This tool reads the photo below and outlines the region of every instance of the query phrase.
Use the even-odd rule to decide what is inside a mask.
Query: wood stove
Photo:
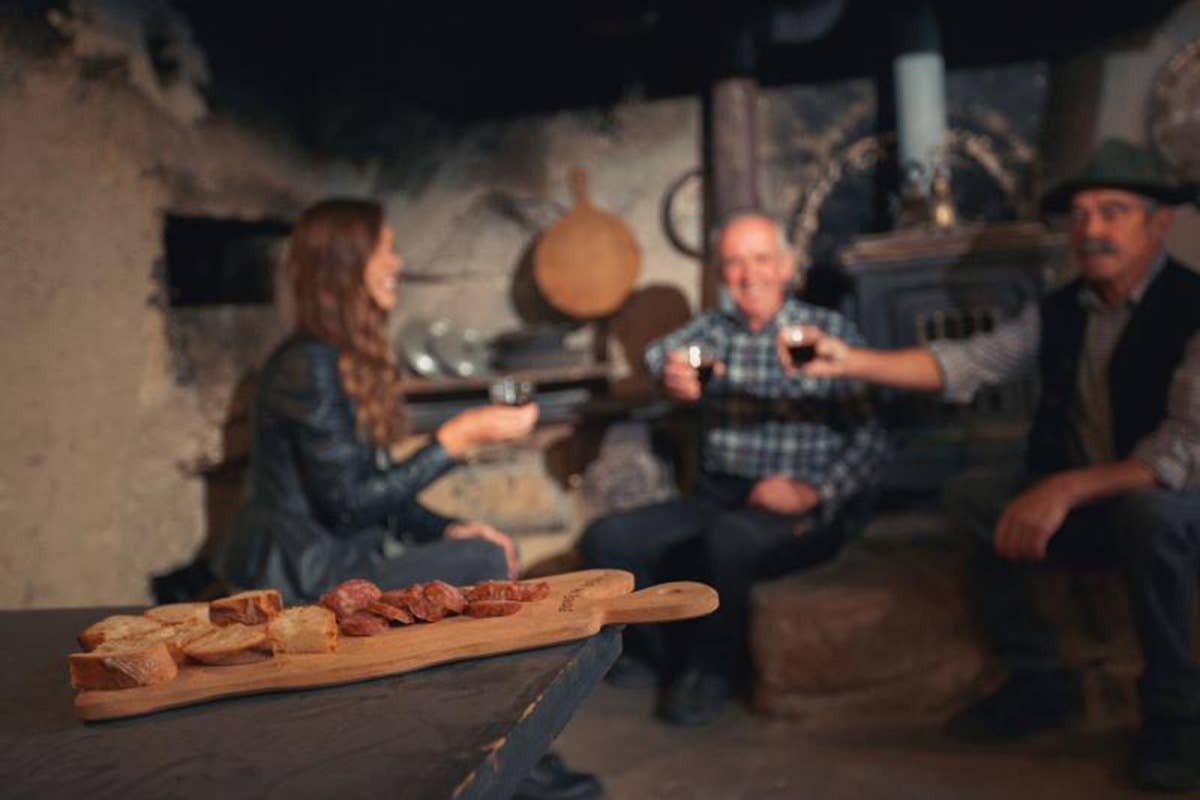
[[[920,228],[858,238],[839,252],[840,268],[849,280],[849,290],[841,302],[841,310],[858,324],[870,346],[890,349],[925,344],[938,339],[955,339],[991,329],[1058,284],[1065,270],[1066,237],[1031,221],[1018,223],[966,225],[944,232]],[[884,415],[895,438],[895,455],[882,477],[884,490],[924,490],[937,488],[947,477],[972,464],[999,459],[1019,459],[1035,400],[1035,378],[1031,375],[1002,386],[981,390],[968,407],[947,403],[935,396],[893,391],[883,392]]]

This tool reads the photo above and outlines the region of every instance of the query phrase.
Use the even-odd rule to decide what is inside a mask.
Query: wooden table
[[[589,639],[542,649],[457,663],[407,674],[329,688],[227,699],[130,719],[84,724],[75,717],[65,661],[77,632],[116,609],[87,609],[0,612],[0,793],[6,798],[30,797],[207,798],[507,798],[620,653],[619,628],[611,625]]]

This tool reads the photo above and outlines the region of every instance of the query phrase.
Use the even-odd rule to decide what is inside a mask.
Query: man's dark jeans
[[[1072,510],[1049,544],[1045,566],[1003,559],[994,552],[993,537],[995,525],[1008,502],[1035,481],[1026,473],[1014,470],[978,469],[959,477],[946,486],[945,505],[955,523],[968,535],[975,572],[977,602],[983,625],[998,658],[1008,667],[1048,668],[1058,664],[1056,636],[1037,609],[1032,584],[1034,571],[1054,566],[1083,567],[1119,566],[1124,571],[1146,667],[1138,684],[1143,716],[1162,718],[1200,715],[1200,666],[1191,649],[1200,562],[1200,492],[1150,489],[1113,496]]]
[[[660,626],[639,625],[630,631],[636,646],[664,672],[683,665],[736,678],[746,665],[750,590],[754,583],[828,561],[839,551],[847,528],[840,520],[830,525],[819,525],[815,514],[781,515],[744,506],[754,481],[733,476],[702,474],[692,495],[608,516],[593,522],[582,536],[581,547],[586,566],[623,569],[633,572],[637,589],[667,580],[699,580],[711,584],[720,594],[720,607],[713,615],[674,627],[685,641],[672,647]]]

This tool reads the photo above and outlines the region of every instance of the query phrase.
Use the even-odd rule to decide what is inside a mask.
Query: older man
[[[1149,153],[1120,141],[1107,141],[1079,177],[1052,191],[1043,202],[1048,210],[1070,212],[1070,243],[1080,277],[995,331],[969,340],[889,352],[866,350],[825,336],[803,374],[826,377],[841,375],[907,388],[942,391],[949,399],[967,401],[981,385],[1003,381],[1034,368],[1040,377],[1041,397],[1029,438],[1027,467],[1016,474],[983,471],[960,479],[946,492],[951,513],[976,543],[979,608],[998,657],[1011,669],[1006,685],[949,721],[950,732],[969,739],[1004,739],[1066,724],[1083,712],[1079,676],[1058,666],[1055,636],[1035,611],[1026,564],[1045,561],[1081,565],[1118,562],[1125,570],[1146,665],[1138,686],[1143,716],[1133,764],[1141,783],[1156,789],[1184,789],[1200,784],[1200,667],[1192,649],[1200,534],[1200,275],[1165,254],[1163,244],[1174,205],[1195,198],[1194,189],[1169,182]]]
[[[673,678],[659,706],[659,716],[676,724],[703,724],[716,719],[744,667],[747,606],[752,582],[827,561],[839,550],[845,536],[842,509],[869,483],[885,451],[883,434],[860,387],[839,381],[786,374],[774,356],[774,338],[786,325],[814,324],[856,343],[861,338],[850,323],[837,314],[789,298],[795,263],[777,224],[759,213],[744,213],[723,224],[716,243],[721,279],[733,308],[706,311],[648,347],[644,359],[671,398],[701,405],[701,469],[694,491],[686,497],[608,517],[591,525],[582,539],[582,552],[589,565],[630,569],[640,587],[664,579],[687,577],[710,581],[720,593],[720,610],[691,627],[675,629],[684,639],[668,649],[657,631],[647,634],[642,652]],[[705,384],[684,353],[689,346],[701,347],[716,357],[715,377]]]

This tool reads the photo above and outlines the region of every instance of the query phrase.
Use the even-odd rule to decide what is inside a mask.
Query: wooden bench
[[[822,568],[758,585],[753,592],[750,639],[756,673],[754,704],[756,711],[821,726],[904,719],[940,720],[1003,677],[989,656],[976,622],[966,561],[949,532],[941,528],[908,535],[872,536],[870,530],[836,561]],[[1116,570],[1092,571],[1048,570],[1037,577],[1038,600],[1058,632],[1063,662],[1084,671],[1089,726],[1105,726],[1136,714],[1135,679],[1142,665],[1122,578]]]

